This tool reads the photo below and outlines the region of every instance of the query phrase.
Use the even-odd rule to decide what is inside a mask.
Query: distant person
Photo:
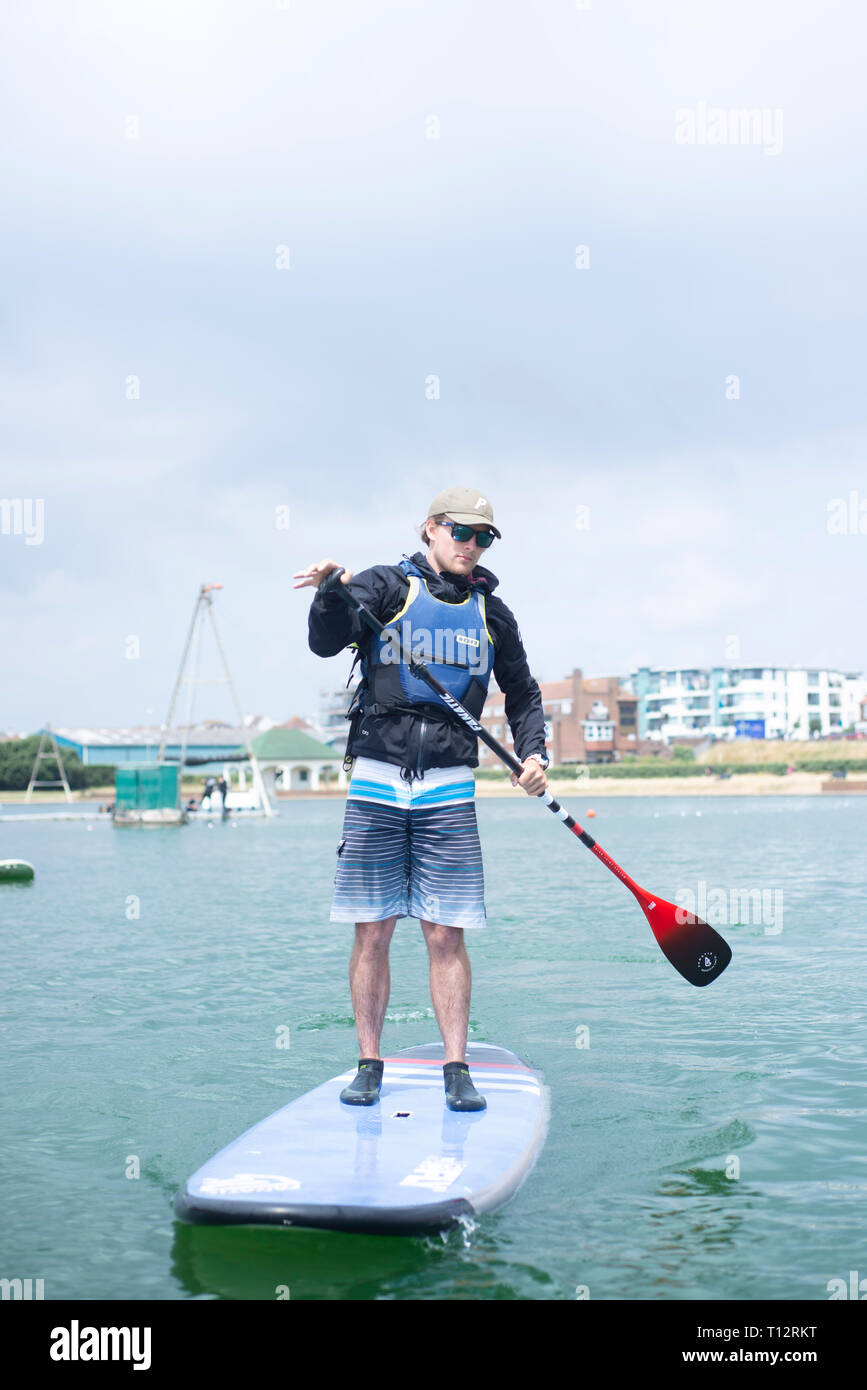
[[[201,803],[203,807],[207,800],[209,810],[211,805],[211,798],[216,784],[214,776],[208,776],[205,781]]]
[[[224,776],[221,776],[217,785],[219,791],[222,799],[222,808],[225,813],[226,807],[226,800],[228,789],[228,783]]]

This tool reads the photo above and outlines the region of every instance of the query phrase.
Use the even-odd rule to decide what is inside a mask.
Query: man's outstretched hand
[[[292,586],[295,588],[310,586],[319,587],[325,577],[333,571],[342,567],[337,562],[327,559],[311,565],[305,570],[297,572],[292,577],[299,581]],[[352,570],[345,569],[341,577],[341,582],[346,585],[352,577]]]

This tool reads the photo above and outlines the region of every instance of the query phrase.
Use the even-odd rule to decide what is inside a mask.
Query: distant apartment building
[[[637,724],[637,697],[616,677],[584,677],[580,668],[575,668],[570,676],[560,681],[540,683],[549,757],[552,764],[605,762],[616,760],[624,751],[638,751]],[[481,722],[490,733],[512,751],[512,737],[505,714],[505,696],[492,679]],[[497,765],[500,760],[480,741],[478,749],[480,767]]]
[[[867,690],[867,682],[860,673],[804,668],[683,668],[660,670],[642,667],[630,679],[638,699],[638,737],[669,743],[673,738],[715,737],[802,738],[839,732],[857,723]]]
[[[317,738],[341,754],[345,753],[349,727],[346,715],[359,680],[356,676],[349,688],[342,686],[329,689],[320,689],[318,708],[315,717],[307,721]]]
[[[864,729],[867,718],[867,681],[860,674],[808,668],[683,668],[660,670],[643,667],[628,677],[585,677],[579,667],[563,680],[540,683],[548,749],[552,765],[616,761],[625,753],[652,754],[674,739],[733,738],[738,736],[805,738],[842,731],[852,726]],[[348,725],[345,715],[355,690],[339,687],[321,691],[318,711],[308,730],[339,754],[345,750]],[[511,733],[505,713],[505,697],[492,676],[481,722],[493,736],[513,752]],[[496,756],[480,741],[478,747],[480,768],[500,765]]]
[[[637,697],[615,677],[584,678],[581,669],[576,669],[565,680],[540,684],[548,750],[551,763],[612,761],[623,752],[637,750]],[[352,689],[336,688],[321,691],[316,718],[310,721],[317,737],[337,752],[345,749],[348,725],[345,715],[355,689],[354,683]],[[492,676],[481,723],[512,752],[512,737],[505,715],[505,697]],[[502,765],[481,740],[478,746],[480,767]]]

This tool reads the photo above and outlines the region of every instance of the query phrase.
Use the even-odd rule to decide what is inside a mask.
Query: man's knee
[[[422,919],[422,928],[429,952],[439,955],[451,955],[460,954],[464,947],[464,929],[436,923]]]
[[[356,945],[364,952],[374,954],[387,952],[396,925],[397,917],[393,917],[375,922],[361,922],[355,924]]]

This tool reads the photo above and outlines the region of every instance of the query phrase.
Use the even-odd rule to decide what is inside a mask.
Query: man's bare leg
[[[429,952],[431,998],[444,1045],[446,1062],[458,1061],[465,1062],[471,988],[471,968],[465,946],[463,929],[437,924],[422,918],[421,925]]]
[[[421,924],[429,952],[431,997],[444,1045],[445,1064],[443,1069],[446,1100],[449,1109],[463,1111],[480,1111],[486,1108],[486,1100],[475,1091],[466,1063],[466,1048],[471,990],[471,968],[465,946],[463,929],[434,923],[422,918]]]
[[[354,944],[349,967],[350,987],[359,1045],[359,1057],[378,1058],[383,1025],[390,992],[389,947],[398,916],[394,916],[381,921],[356,923]]]
[[[358,1072],[355,1078],[339,1095],[342,1103],[354,1105],[372,1105],[378,1101],[383,1075],[383,1066],[379,1050],[383,1024],[390,991],[389,948],[397,916],[380,921],[356,923],[355,940],[350,962],[349,974],[353,1006],[360,1051]]]

